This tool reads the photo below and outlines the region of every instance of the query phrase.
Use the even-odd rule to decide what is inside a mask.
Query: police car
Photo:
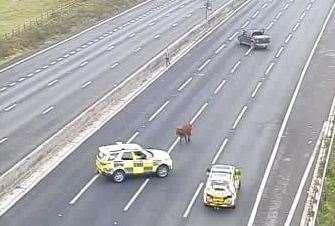
[[[228,207],[235,208],[236,201],[241,184],[241,171],[236,167],[229,165],[218,164],[210,166],[207,170],[208,175],[206,185],[204,189],[203,198],[205,206],[220,207]]]
[[[150,173],[156,173],[158,177],[162,178],[167,176],[172,168],[172,162],[171,158],[167,152],[161,150],[153,149],[143,149],[140,145],[136,144],[126,144],[118,142],[114,145],[102,146],[98,148],[99,152],[96,157],[96,168],[98,173],[105,176],[111,177],[113,181],[119,183],[124,181],[126,175],[136,175]]]

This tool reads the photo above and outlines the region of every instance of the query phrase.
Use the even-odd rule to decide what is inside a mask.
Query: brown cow
[[[184,124],[181,128],[177,128],[176,130],[176,134],[180,139],[180,143],[182,143],[182,139],[185,139],[186,144],[187,143],[191,141],[192,129],[193,127],[191,123],[188,123]]]

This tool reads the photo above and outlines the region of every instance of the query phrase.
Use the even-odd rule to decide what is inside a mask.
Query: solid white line
[[[290,33],[287,38],[286,37],[285,43],[288,43],[292,37],[293,35]]]
[[[117,62],[115,63],[111,66],[112,69],[119,65],[119,63]]]
[[[4,111],[9,111],[13,109],[15,107],[16,107],[17,104],[15,103],[11,105],[6,107],[5,109],[4,107]]]
[[[245,54],[245,56],[248,56],[252,50],[251,46]]]
[[[231,70],[230,73],[234,73],[240,64],[241,62],[239,59],[239,61],[235,63],[235,64]]]
[[[215,164],[221,154],[225,147],[228,142],[228,140],[229,139],[225,138],[219,149],[211,163],[211,164]]]
[[[321,30],[316,40],[308,58],[306,64],[305,64],[300,77],[289,105],[279,132],[269,161],[259,189],[257,195],[251,214],[248,222],[248,226],[252,226],[254,222],[259,204],[268,178],[273,164],[277,153],[282,136],[284,132],[291,112],[296,99],[305,76],[307,70],[310,64],[312,58],[315,52],[319,42],[325,29],[331,15],[335,7],[335,2],[329,12],[327,17],[324,22]]]
[[[71,205],[75,204],[75,203],[80,197],[89,187],[99,176],[99,174],[97,174],[92,178],[90,180],[80,191],[69,203]]]
[[[277,52],[276,56],[274,57],[278,58],[281,54],[284,49],[284,48],[282,45],[279,50]]]
[[[91,84],[92,82],[93,81],[88,81],[81,86],[83,88],[84,88]]]
[[[226,44],[222,44],[215,52],[215,54],[218,54],[222,49],[226,47]]]
[[[140,187],[133,197],[130,200],[124,208],[123,211],[127,211],[130,207],[132,204],[143,190],[149,181],[149,179],[148,177]]]
[[[204,183],[202,181],[198,186],[196,191],[193,196],[188,206],[183,215],[183,218],[187,218],[188,215],[192,207],[193,206],[196,199],[200,192],[202,187],[203,187]]]
[[[215,95],[220,91],[222,87],[226,82],[226,80],[222,80],[224,81],[221,81],[219,85],[217,87],[214,92]]]
[[[182,84],[178,89],[178,91],[182,91],[187,85],[187,84],[191,82],[193,78],[191,76],[187,81]]]
[[[304,11],[300,17],[300,21],[301,20],[306,16],[306,13]]]
[[[267,25],[266,30],[268,30],[273,26],[274,22],[270,22],[268,26]]]
[[[44,110],[43,111],[42,113],[43,115],[48,113],[55,108],[52,106],[50,106],[50,107]]]
[[[241,29],[243,29],[249,25],[250,23],[250,21],[248,19],[241,27]]]
[[[300,24],[299,22],[294,26],[293,31],[296,31]]]
[[[252,98],[254,98],[259,89],[262,84],[262,82],[258,82],[258,83],[254,90],[252,94]]]
[[[257,17],[259,13],[259,11],[256,11],[252,16],[253,19]]]
[[[192,125],[195,121],[205,109],[208,105],[208,103],[205,103],[199,110],[196,114],[191,120],[190,122]]]
[[[139,134],[139,133],[137,130],[128,140],[126,143],[128,143],[128,144],[132,142]]]
[[[156,116],[168,105],[170,101],[169,100],[165,102],[154,114],[150,117],[148,121],[150,122],[154,119],[155,119]]]
[[[54,80],[50,82],[49,82],[47,86],[51,86],[59,81],[58,80],[57,78],[56,80]]]
[[[207,59],[198,69],[198,71],[200,71],[205,67],[206,67],[209,62],[210,64],[211,59]]]
[[[235,129],[239,123],[241,119],[246,111],[248,107],[246,106],[244,106],[240,112],[238,116],[233,125],[233,129]]]
[[[282,13],[283,12],[279,12],[276,16],[275,18],[277,21],[280,17]]]
[[[229,41],[233,40],[235,37],[239,32],[236,32],[228,38]]]
[[[5,137],[0,140],[0,144],[1,144],[8,140],[8,139],[9,138]]]
[[[84,61],[86,62],[82,62],[80,65],[80,67],[82,67],[88,64],[88,61]]]
[[[270,74],[269,73],[272,69],[275,64],[273,61],[267,68],[265,74],[266,75]]]
[[[0,74],[1,73],[18,65],[30,59],[56,47],[77,37],[100,26],[123,15],[140,7],[152,1],[153,0],[148,0],[146,1],[141,3],[113,17],[107,19],[81,32],[70,37],[51,46],[32,55],[13,64],[8,66],[5,68],[0,70]]]

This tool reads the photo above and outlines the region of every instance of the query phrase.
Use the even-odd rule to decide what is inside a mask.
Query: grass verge
[[[323,194],[323,199],[320,208],[318,219],[318,225],[323,226],[335,226],[335,144],[334,142],[332,149],[331,155],[330,156],[328,169],[326,175]]]
[[[137,4],[145,0],[78,0],[73,7],[60,10],[56,10],[49,14],[46,18],[37,20],[36,24],[23,30],[18,34],[14,35],[9,38],[0,37],[0,67],[3,67],[9,64],[13,61],[26,56],[40,49],[42,49],[81,31],[82,30],[95,24],[102,20],[118,14],[127,9],[132,7]],[[10,18],[14,18],[12,11]],[[46,1],[56,1],[54,0],[43,0]],[[36,10],[34,12],[36,15]]]

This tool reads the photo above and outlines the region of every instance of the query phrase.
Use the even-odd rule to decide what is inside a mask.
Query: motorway
[[[318,58],[312,60],[311,68],[305,73],[305,79],[301,80],[304,66],[327,15],[335,1],[329,0],[291,0],[277,1],[261,0],[252,2],[200,43],[99,130],[87,140],[46,177],[0,219],[0,225],[100,225],[150,226],[163,225],[237,225],[284,225],[305,168],[323,122],[327,116],[334,93],[335,79],[330,73],[322,73],[327,67],[323,65],[326,48],[324,42],[317,51]],[[94,163],[97,147],[117,141],[133,142],[166,150],[170,153],[174,162],[174,170],[168,178],[160,179],[155,177],[131,178],[119,185],[95,174]],[[242,167],[242,188],[236,209],[216,210],[204,207],[201,198],[202,191],[197,193],[205,181],[205,170],[210,163],[227,163]],[[272,37],[272,44],[268,50],[255,51],[238,45],[236,41],[237,32],[244,27],[264,27]],[[174,129],[187,121],[193,121],[195,126],[191,144],[177,144]],[[255,201],[275,145],[278,139],[282,141],[278,147],[273,165],[256,209]],[[298,212],[290,225],[298,225]],[[295,103],[291,109],[289,105],[296,95]],[[334,14],[328,24],[334,24]],[[322,41],[334,40],[326,36]],[[250,217],[255,209],[254,219]],[[286,117],[288,123],[283,127]]]
[[[123,81],[138,68],[165,48],[171,43],[204,19],[203,1],[199,0],[159,0],[149,2],[72,39],[29,59],[6,70],[0,70],[0,151],[1,155],[0,164],[0,175],[71,121],[79,114]],[[227,2],[226,0],[213,4],[213,11]]]

